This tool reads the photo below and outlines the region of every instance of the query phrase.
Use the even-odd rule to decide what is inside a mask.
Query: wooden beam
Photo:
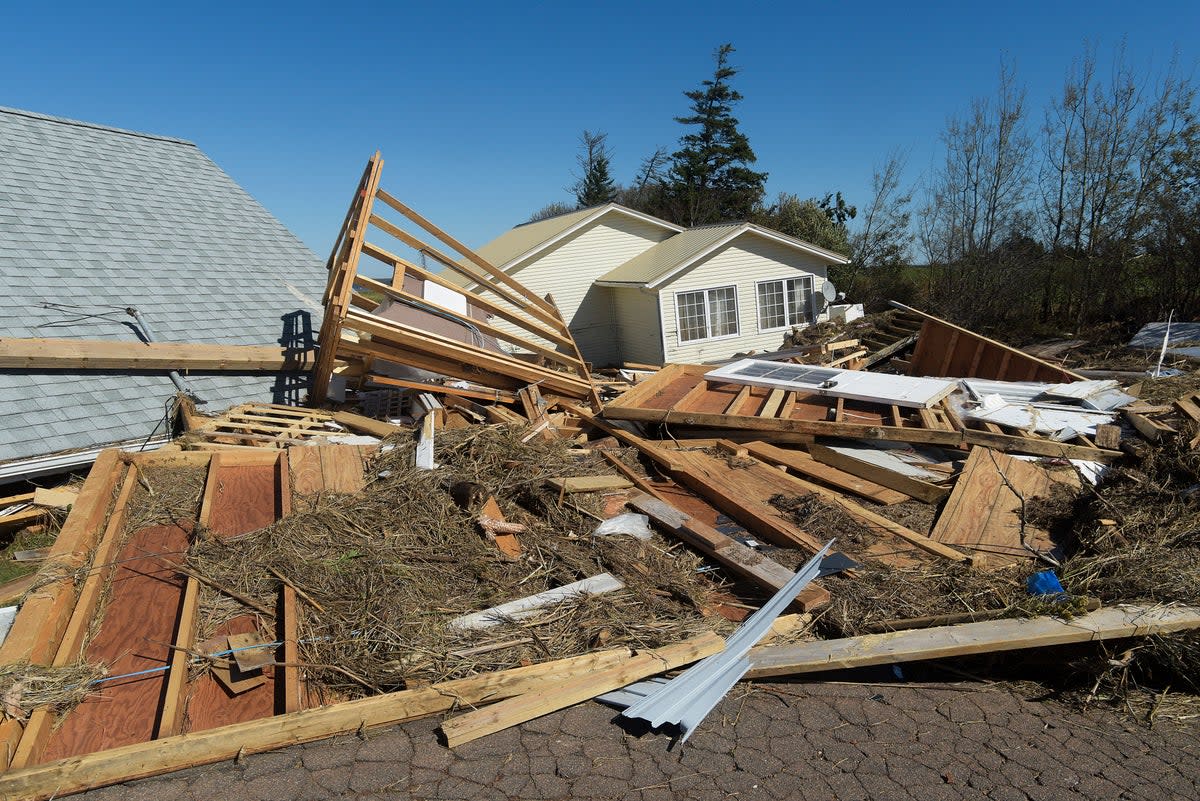
[[[397,723],[446,711],[457,706],[481,704],[539,691],[549,682],[553,684],[569,677],[594,673],[633,660],[628,650],[617,649],[436,684],[429,687],[379,695],[308,710],[224,726],[57,761],[0,774],[0,797],[33,801],[43,801],[86,790],[288,746]]]
[[[825,446],[815,443],[808,446],[809,452],[816,461],[828,465],[904,494],[928,503],[938,503],[949,495],[950,488],[913,478],[877,465],[845,455]]]
[[[806,452],[782,449],[764,442],[751,442],[744,445],[750,454],[768,463],[784,466],[800,474],[823,482],[837,488],[885,505],[889,505],[905,501],[909,496],[903,493],[817,460]]]
[[[347,428],[360,434],[365,434],[381,438],[385,438],[393,434],[409,432],[411,429],[346,411],[337,411],[332,414],[332,419]]]
[[[24,601],[7,637],[0,647],[0,665],[26,661],[37,664],[49,664],[60,644],[76,600],[73,570],[83,565],[101,533],[113,496],[113,491],[126,472],[118,450],[110,449],[101,452],[89,473],[79,497],[52,547],[50,555],[42,567],[42,575],[63,574],[59,578],[44,585]]]
[[[189,650],[195,642],[196,626],[198,618],[199,594],[200,583],[193,577],[188,576],[186,582],[183,599],[176,625],[174,640],[175,649],[171,652],[167,682],[162,708],[155,732],[155,739],[161,739],[182,733],[185,716],[188,685]]]
[[[773,595],[794,577],[794,573],[762,554],[681,511],[667,502],[639,492],[630,497],[628,505],[651,518],[663,529],[717,562],[737,576],[749,580]],[[829,602],[829,591],[811,584],[796,600],[802,611],[810,611]],[[808,589],[816,589],[816,593],[809,593]]]
[[[694,662],[724,650],[724,640],[715,634],[709,633],[683,642],[640,653],[622,664],[581,676],[566,679],[560,683],[471,712],[446,721],[441,726],[450,748],[528,721],[620,688],[639,680]]]
[[[759,678],[999,652],[1077,643],[1145,636],[1200,628],[1200,608],[1188,606],[1177,607],[1128,605],[1106,608],[1068,619],[1045,617],[988,621],[933,628],[910,630],[793,645],[765,646],[750,651],[751,668],[747,678]]]
[[[869,510],[833,491],[785,473],[779,474],[803,493],[817,494],[841,508],[845,512],[866,527],[881,533],[894,535],[930,553],[958,562],[971,562],[971,557]]]
[[[515,400],[515,396],[513,392],[500,389],[494,389],[481,386],[475,389],[466,389],[451,385],[435,384],[394,378],[390,376],[385,376],[372,373],[368,373],[365,377],[366,381],[386,386],[391,386],[442,395],[446,395],[495,402],[511,402]]]
[[[225,345],[186,343],[153,343],[76,339],[0,338],[0,368],[26,370],[112,371],[116,370],[149,371],[187,370],[195,372],[273,372],[306,370],[309,366],[294,354],[274,346]]]

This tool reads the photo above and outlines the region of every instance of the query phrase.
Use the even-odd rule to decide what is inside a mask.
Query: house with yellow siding
[[[729,223],[686,229],[655,217],[612,203],[517,226],[478,250],[478,254],[540,295],[551,295],[569,325],[583,356],[597,367],[633,363],[704,362],[726,358],[738,352],[777,350],[787,330],[827,319],[822,294],[828,266],[847,263],[847,257],[752,223]]]

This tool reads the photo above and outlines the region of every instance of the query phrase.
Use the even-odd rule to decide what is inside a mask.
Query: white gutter
[[[70,451],[12,461],[0,464],[0,484],[9,483],[52,474],[66,472],[92,464],[103,450],[115,448],[131,452],[156,450],[172,440],[167,434],[150,439],[141,438],[103,445],[84,450]]]

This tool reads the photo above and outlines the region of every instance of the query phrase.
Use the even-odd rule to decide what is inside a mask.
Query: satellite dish
[[[827,280],[822,286],[821,293],[827,303],[833,303],[837,297],[837,290],[833,283]]]

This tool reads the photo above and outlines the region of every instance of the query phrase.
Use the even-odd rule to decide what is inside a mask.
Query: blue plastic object
[[[1058,578],[1053,571],[1048,570],[1039,572],[1031,576],[1027,580],[1027,589],[1030,595],[1057,595],[1064,594],[1065,591]]]

